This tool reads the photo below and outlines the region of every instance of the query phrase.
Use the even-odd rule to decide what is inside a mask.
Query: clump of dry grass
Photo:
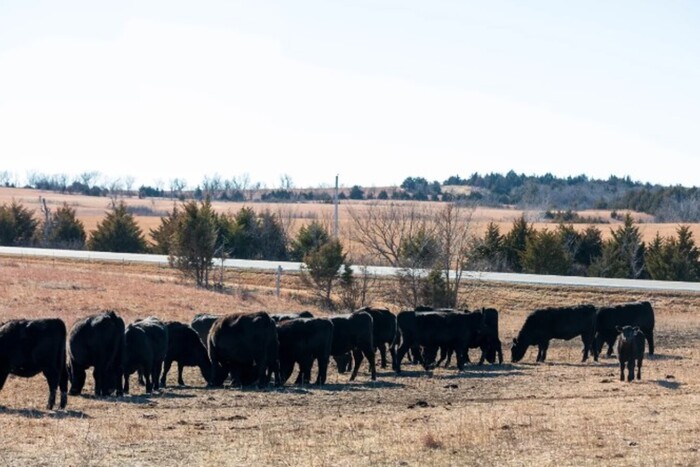
[[[430,449],[439,449],[443,447],[443,443],[438,439],[437,439],[433,433],[429,432],[424,434],[421,438],[421,443],[425,448]]]

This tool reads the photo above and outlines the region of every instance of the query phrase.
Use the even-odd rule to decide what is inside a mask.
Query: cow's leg
[[[368,346],[363,352],[369,363],[371,376],[371,380],[376,381],[376,370],[375,355],[373,350],[371,346]]]
[[[310,383],[312,369],[313,365],[313,361],[314,361],[312,356],[303,359],[300,363],[300,372],[302,376],[302,384],[306,385]]]
[[[182,386],[186,386],[183,378],[183,373],[185,365],[183,363],[178,361],[178,385]]]
[[[317,359],[318,369],[318,373],[316,383],[318,385],[323,385],[326,383],[327,373],[327,369],[329,361],[329,356],[323,355]]]
[[[49,389],[49,395],[47,405],[47,410],[52,410],[55,404],[56,398],[57,389],[59,382],[60,376],[60,372],[52,368],[43,370],[43,375],[45,376]]]
[[[95,396],[100,397],[104,395],[105,390],[104,385],[105,387],[105,381],[106,373],[104,368],[100,365],[96,364],[93,371],[94,386],[94,390]]]
[[[166,384],[167,375],[171,367],[173,361],[169,359],[166,359],[163,364],[163,371],[160,380],[160,387],[164,388],[164,387],[168,386]]]
[[[464,369],[465,364],[464,351],[459,348],[455,350],[456,355],[457,365],[459,371],[463,371]]]
[[[152,379],[153,372],[152,371],[148,371],[148,368],[143,371],[145,382],[145,387],[146,393],[150,393],[154,390],[154,385]]]
[[[384,370],[387,366],[387,362],[386,353],[387,353],[386,344],[382,342],[377,345],[377,349],[379,350],[381,366]]]
[[[649,350],[648,349],[649,355],[654,355],[654,342],[653,329],[646,328],[648,329],[642,331],[644,332],[648,344]]]
[[[303,377],[301,367],[299,364],[299,370],[296,378],[294,384],[297,385],[301,385],[302,383]],[[293,363],[292,365],[294,365]],[[293,372],[293,369],[292,370]]]
[[[392,344],[390,345],[389,346],[389,351],[391,356],[392,362],[392,368],[394,367],[394,363],[396,360],[396,347]]]
[[[394,370],[397,374],[401,374],[401,362],[403,358],[406,354],[411,346],[407,344],[405,339],[401,346],[397,349],[396,357],[393,362]]]
[[[140,386],[144,386],[145,385],[145,381],[143,373],[143,371],[139,369],[138,372],[138,383]]]
[[[59,378],[60,397],[60,401],[59,405],[62,410],[67,404],[68,375],[67,369],[64,363],[61,369],[60,380]]]
[[[363,358],[362,351],[358,348],[357,347],[352,350],[354,365],[353,370],[349,381],[353,381],[356,377]]]
[[[9,374],[9,368],[6,368],[3,364],[3,366],[0,370],[0,391],[3,388]]]
[[[124,382],[123,386],[123,390],[124,394],[128,394],[130,389],[129,386],[129,382],[130,374],[125,372],[123,378]]]
[[[80,394],[84,386],[86,378],[86,373],[85,369],[81,368],[76,368],[75,366],[71,366],[71,371],[70,369],[71,377],[71,387],[69,393],[71,395],[76,395]]]
[[[537,362],[541,362],[544,363],[546,359],[546,355],[548,348],[549,342],[548,340],[546,341],[541,342],[543,343],[538,344],[538,351]]]
[[[620,364],[620,381],[624,381],[625,377],[624,376],[625,363],[624,361],[620,361],[619,366]]]
[[[424,359],[422,353],[421,347],[418,345],[416,345],[411,347],[411,353],[414,365],[415,364],[425,364]]]
[[[612,335],[608,337],[606,341],[607,341],[608,348],[606,354],[609,359],[612,356],[613,352],[613,347],[617,339],[617,335]]]
[[[581,362],[585,362],[587,360],[589,351],[588,336],[585,334],[581,334],[581,338],[583,345],[582,358]]]
[[[448,359],[448,353],[451,351],[444,346],[440,346],[439,351],[440,349],[440,357],[435,364],[436,367],[441,367],[439,366],[443,363],[442,362]],[[432,363],[432,358],[431,361]]]
[[[281,380],[284,384],[289,378],[294,370],[295,361],[290,358],[281,358],[280,361],[280,366]],[[301,384],[301,369],[295,383],[297,385]]]
[[[160,380],[163,364],[163,360],[158,360],[154,365],[152,369],[152,379],[153,389],[156,390],[160,389]]]
[[[634,359],[630,359],[627,363],[628,369],[628,382],[630,382],[634,380],[635,374],[635,363]]]
[[[641,379],[641,370],[642,366],[643,358],[639,358],[638,360],[637,358],[637,372],[636,379],[639,380]]]

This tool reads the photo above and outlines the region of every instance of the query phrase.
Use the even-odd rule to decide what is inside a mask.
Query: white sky
[[[229,178],[245,175],[270,187],[279,186],[280,176],[287,173],[300,188],[332,184],[337,173],[343,185],[383,186],[397,184],[410,175],[441,181],[452,175],[467,177],[474,172],[576,175],[605,178],[612,174],[650,183],[700,185],[700,4],[689,1],[484,2],[380,0],[271,2],[67,1],[4,0],[0,2],[0,168],[24,178],[30,170],[49,174],[100,171],[106,178],[134,175],[138,184],[164,183],[178,176],[194,186],[208,174]]]

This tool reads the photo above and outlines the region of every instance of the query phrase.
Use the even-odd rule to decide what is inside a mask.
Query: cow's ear
[[[621,333],[622,332],[622,328],[619,326],[617,326],[615,327],[618,333]]]
[[[640,330],[639,326],[636,326],[633,328],[635,332],[639,332]]]

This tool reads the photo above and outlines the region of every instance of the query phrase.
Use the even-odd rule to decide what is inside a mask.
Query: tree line
[[[585,175],[556,177],[549,173],[542,175],[518,174],[511,170],[505,174],[493,173],[484,174],[474,173],[466,178],[454,175],[441,182],[420,177],[407,177],[399,186],[382,189],[369,188],[357,185],[339,190],[339,200],[397,200],[465,202],[488,206],[510,205],[525,209],[555,210],[610,209],[627,209],[654,215],[659,222],[700,222],[700,189],[695,187],[663,186],[634,181],[629,177],[610,176],[607,180],[589,178]],[[193,188],[188,189],[184,179],[174,178],[166,182],[160,181],[154,186],[142,185],[135,188],[133,176],[106,178],[98,172],[85,172],[71,178],[64,174],[46,174],[34,172],[28,174],[26,187],[60,192],[99,196],[169,197],[183,201],[187,199],[201,200],[287,202],[333,202],[332,189],[296,189],[290,175],[281,175],[278,187],[270,188],[259,182],[253,182],[247,174],[226,178],[218,174],[207,176]],[[16,179],[8,172],[3,170],[0,174],[0,186],[16,186]],[[470,193],[461,193],[445,188],[449,186],[471,187]]]

